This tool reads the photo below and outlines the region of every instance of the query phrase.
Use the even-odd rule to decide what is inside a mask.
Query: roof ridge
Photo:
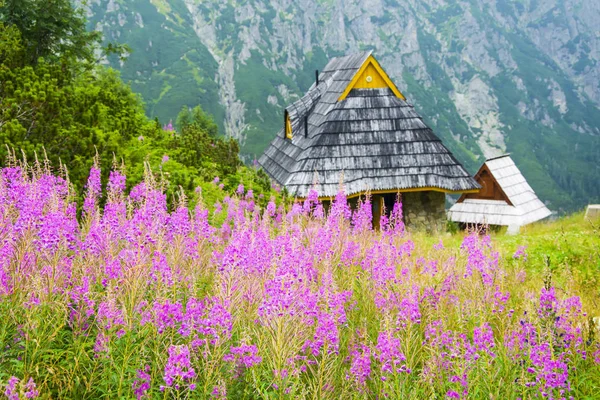
[[[502,158],[507,157],[509,157],[511,153],[506,153],[502,155],[489,158],[487,158],[485,162],[486,162]]]

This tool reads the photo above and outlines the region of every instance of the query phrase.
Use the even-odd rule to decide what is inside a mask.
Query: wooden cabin
[[[316,81],[302,98],[285,108],[282,117],[282,129],[258,161],[271,178],[301,200],[307,197],[309,191],[313,186],[325,201],[335,196],[342,181],[347,196],[352,199],[370,192],[372,199],[374,221],[377,225],[382,209],[390,210],[399,191],[402,195],[404,218],[406,225],[439,230],[445,223],[445,193],[475,193],[481,188],[416,112],[369,51],[343,57],[333,58],[317,76]]]
[[[457,202],[448,212],[448,218],[465,226],[507,226],[509,234],[518,232],[520,227],[550,216],[551,212],[538,198],[508,154],[499,157],[488,159],[481,167],[474,177],[483,188],[477,193],[471,193],[462,195]]]

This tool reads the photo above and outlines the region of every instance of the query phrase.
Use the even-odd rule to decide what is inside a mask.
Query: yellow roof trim
[[[286,138],[291,139],[293,138],[293,135],[291,121],[289,117],[289,115],[286,110],[285,115],[285,132]]]
[[[374,57],[371,54],[365,61],[361,67],[354,76],[352,80],[341,95],[338,100],[339,101],[345,100],[351,90],[356,87],[360,78],[368,67],[372,65],[381,77],[385,83],[392,91],[397,97],[403,100],[406,100],[405,96],[400,92],[396,86],[383,69]]]
[[[372,194],[383,194],[406,193],[411,192],[430,191],[434,191],[449,194],[478,193],[481,189],[476,189],[461,191],[462,190],[456,191],[450,190],[434,187],[425,187],[421,188],[413,188],[390,190],[372,190],[364,191],[347,196],[347,199],[366,195],[367,193]],[[321,196],[318,200],[329,200],[334,198],[336,196]],[[303,201],[307,198],[297,197],[296,200]]]

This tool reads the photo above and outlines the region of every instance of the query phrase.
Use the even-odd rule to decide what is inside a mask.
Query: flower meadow
[[[491,237],[465,233],[458,245],[443,235],[431,242],[404,229],[400,199],[376,231],[372,230],[371,206],[367,197],[352,211],[342,190],[326,208],[314,190],[305,202],[286,207],[270,202],[263,210],[255,204],[252,193],[240,185],[234,195],[209,208],[203,204],[200,192],[192,208],[183,195],[169,211],[166,196],[150,175],[126,194],[125,176],[115,168],[103,189],[98,168],[91,168],[82,209],[78,211],[69,182],[41,166],[13,165],[0,170],[0,394],[9,399],[56,398],[208,399],[445,398],[527,399],[592,398],[600,395],[600,351],[597,315],[597,290],[584,290],[576,274],[534,267],[524,245],[507,255],[497,249]]]

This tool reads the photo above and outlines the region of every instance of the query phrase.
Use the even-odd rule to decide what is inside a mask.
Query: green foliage
[[[84,63],[70,63],[69,66],[91,66],[95,61],[94,53],[95,45],[100,37],[100,33],[95,31],[87,32],[85,19],[83,15],[83,9],[75,9],[69,0],[4,0],[3,4],[0,4],[0,22],[7,26],[14,26],[20,31],[23,47],[23,60],[26,64],[35,65],[41,57],[55,61],[59,59],[76,59]]]
[[[244,153],[258,158],[267,144],[283,126],[283,115],[282,110],[285,100],[276,88],[283,84],[294,92],[299,92],[296,82],[283,72],[273,72],[263,65],[262,58],[258,52],[252,50],[252,57],[246,61],[246,65],[241,65],[235,76],[235,84],[240,100],[247,104],[251,105],[246,112],[246,122],[250,125],[247,133],[247,139],[243,146]],[[274,107],[264,100],[273,95],[278,100],[278,106]],[[267,131],[270,135],[266,136]]]
[[[430,20],[433,24],[439,25],[443,24],[447,22],[454,17],[462,15],[463,11],[460,5],[449,3],[451,4],[446,6],[437,8],[436,11],[431,13]]]
[[[190,197],[197,187],[206,187],[210,191],[217,188],[205,184],[217,176],[226,184],[225,190],[234,190],[240,182],[254,189],[256,194],[264,194],[267,200],[272,195],[270,184],[264,185],[264,176],[242,166],[238,157],[239,145],[234,139],[220,137],[217,123],[198,106],[190,110],[186,106],[177,119],[179,132],[164,132],[158,120],[152,121],[146,117],[142,101],[113,69],[98,66],[90,67],[91,57],[96,47],[96,35],[84,33],[85,21],[80,12],[66,6],[62,0],[48,3],[50,8],[43,9],[40,1],[27,0],[23,3],[8,0],[0,9],[0,64],[0,144],[0,160],[4,161],[12,148],[22,152],[25,158],[46,157],[53,166],[63,165],[67,168],[70,180],[81,197],[94,159],[99,160],[105,182],[113,163],[125,162],[130,185],[141,181],[149,166],[159,177],[171,202],[182,189]],[[32,48],[30,44],[42,32],[49,37],[45,45]],[[50,14],[36,18],[44,9]],[[225,195],[225,191],[217,191],[220,198]],[[112,50],[123,48],[115,44]],[[40,54],[45,57],[33,58]]]
[[[93,156],[97,152],[108,167],[112,161],[113,155],[122,156],[127,142],[156,128],[146,120],[139,99],[120,80],[116,72],[100,68],[73,76],[64,73],[62,65],[41,59],[34,65],[28,65],[21,68],[11,68],[5,63],[0,65],[0,135],[2,143],[14,148],[21,148],[29,158],[45,152],[56,166],[61,162],[68,166],[72,182],[79,188],[83,188]],[[0,156],[6,156],[6,148],[1,148]],[[15,48],[13,54],[22,52],[21,48]]]
[[[502,73],[491,79],[492,86],[497,89],[501,120],[506,127],[508,149],[533,188],[542,199],[549,200],[553,209],[560,211],[570,210],[600,200],[600,188],[597,184],[599,171],[594,166],[600,155],[600,139],[596,136],[579,132],[573,127],[586,125],[592,127],[600,125],[600,111],[588,102],[582,102],[573,87],[558,70],[554,63],[519,35],[503,32],[515,45],[512,55],[519,66],[519,75],[529,89],[527,95],[517,89],[510,74]],[[524,118],[516,107],[519,102],[526,104],[543,104],[550,113],[549,117],[556,121],[550,126],[546,126],[536,120],[531,121]],[[565,115],[559,114],[551,103],[549,85],[551,81],[558,82],[565,92],[566,101],[569,106]]]
[[[392,21],[393,17],[391,13],[390,13],[388,9],[384,10],[383,16],[379,17],[375,16],[371,16],[371,22],[380,26]]]
[[[130,83],[133,91],[140,94],[144,100],[147,115],[152,118],[158,117],[162,122],[174,118],[183,106],[192,107],[199,105],[208,113],[214,116],[220,131],[223,132],[225,114],[224,109],[219,103],[218,85],[215,81],[218,65],[209,51],[197,36],[184,2],[180,0],[161,1],[139,0],[131,0],[119,3],[119,11],[108,11],[104,2],[91,2],[88,28],[93,29],[100,24],[105,26],[105,42],[118,41],[127,44],[134,50],[125,63],[117,57],[109,57],[110,66],[120,70],[124,81]],[[136,21],[143,21],[143,30],[138,26]],[[199,8],[204,12],[201,3]]]
[[[185,108],[181,111],[177,119],[177,124],[182,132],[173,136],[173,145],[178,155],[178,159],[186,165],[192,166],[196,168],[201,168],[208,164],[214,165],[214,172],[219,176],[234,174],[240,165],[240,161],[238,156],[239,148],[238,142],[231,138],[217,138],[218,130],[216,125],[212,119],[204,113],[200,107],[196,107],[191,111]]]
[[[181,110],[177,117],[177,127],[182,130],[193,126],[204,131],[211,137],[216,138],[218,134],[218,127],[213,118],[204,112],[199,105],[191,110],[189,108],[185,107]]]

